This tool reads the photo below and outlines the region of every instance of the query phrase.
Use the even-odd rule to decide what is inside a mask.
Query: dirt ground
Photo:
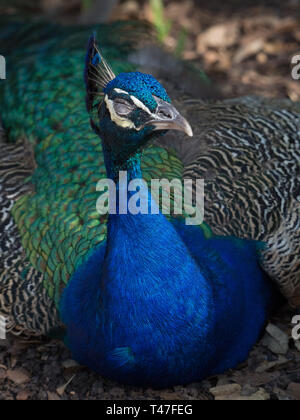
[[[291,78],[291,58],[300,51],[300,2],[296,0],[279,1],[235,0],[223,2],[216,0],[209,1],[199,0],[187,0],[181,1],[167,0],[165,10],[166,19],[172,21],[172,28],[164,40],[165,45],[175,52],[178,45],[178,39],[186,30],[186,37],[181,57],[193,61],[204,69],[226,97],[254,94],[277,97],[288,97],[293,100],[300,100],[300,84]],[[148,2],[141,2],[130,0],[120,4],[113,14],[113,19],[129,17],[134,18],[143,18],[153,23],[154,19]]]
[[[155,400],[235,400],[300,400],[300,346],[289,338],[291,329],[290,320],[295,313],[288,310],[282,310],[277,316],[272,319],[272,328],[268,327],[273,336],[267,333],[260,343],[255,346],[246,362],[235,369],[218,376],[209,378],[201,382],[162,390],[144,389],[124,386],[102,378],[88,369],[77,365],[64,345],[60,341],[50,340],[25,342],[11,337],[6,341],[0,341],[0,400]]]
[[[248,360],[236,369],[196,384],[164,390],[141,389],[123,386],[101,378],[87,369],[79,366],[71,360],[71,355],[61,342],[51,340],[24,342],[12,337],[5,341],[0,341],[0,400],[7,400],[58,400],[99,399],[104,400],[131,399],[186,400],[200,399],[239,400],[300,400],[300,343],[291,339],[292,319],[299,311],[284,308],[273,317],[265,335],[252,351]],[[229,1],[223,2],[216,0],[166,0],[165,18],[172,21],[172,28],[162,41],[169,49],[201,66],[218,87],[225,97],[250,94],[257,94],[276,97],[287,97],[293,100],[300,100],[300,81],[294,81],[291,76],[291,57],[300,53],[300,2],[296,0]],[[153,22],[153,17],[147,1],[122,1],[113,12],[112,19],[141,18]],[[64,11],[64,18],[75,15],[78,11],[78,2],[72,0]]]

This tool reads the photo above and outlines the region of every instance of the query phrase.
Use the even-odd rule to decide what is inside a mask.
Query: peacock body
[[[8,60],[8,80],[1,85],[1,116],[8,139],[2,134],[0,165],[1,211],[0,313],[8,318],[10,328],[14,333],[45,334],[61,330],[76,359],[105,375],[124,382],[143,385],[164,386],[198,380],[209,374],[221,372],[243,361],[259,336],[275,298],[272,285],[259,266],[259,254],[263,268],[280,283],[280,264],[297,257],[297,212],[295,208],[298,157],[297,150],[297,105],[260,103],[249,98],[237,103],[200,104],[192,99],[183,103],[187,119],[195,122],[196,140],[191,145],[182,134],[169,134],[152,145],[148,141],[152,134],[150,128],[136,132],[116,126],[105,107],[99,114],[98,135],[91,130],[85,102],[86,94],[82,79],[86,41],[90,34],[90,28],[75,29],[42,26],[25,30],[23,25],[3,30],[1,37],[9,48],[15,46]],[[95,206],[99,195],[96,189],[97,182],[106,176],[113,178],[120,169],[128,170],[128,182],[140,175],[148,181],[155,178],[205,177],[208,189],[207,220],[216,233],[227,237],[216,237],[205,223],[199,227],[185,226],[182,220],[174,217],[169,220],[161,214],[99,216]],[[115,89],[134,96],[153,114],[160,101],[170,105],[170,99],[160,84],[154,79],[139,73],[122,73],[136,70],[127,57],[132,51],[132,38],[113,36],[123,28],[121,24],[98,28],[102,51],[109,58],[115,73],[122,74],[105,85],[106,94],[112,103],[120,98]],[[291,175],[291,186],[284,196],[278,193],[278,176],[276,169],[281,168]],[[102,92],[88,79],[88,109],[94,112],[93,99],[103,101]],[[268,219],[267,199],[275,202],[284,213]],[[267,242],[272,246],[265,248],[262,243],[235,239],[232,235]],[[294,171],[284,169],[286,164],[282,157],[287,152]],[[90,43],[88,59],[95,58],[96,47]],[[295,266],[293,281],[296,290],[299,277]],[[141,115],[135,111],[134,125],[141,121]],[[272,132],[273,143],[261,140]],[[284,237],[292,246],[279,247]],[[259,179],[259,168],[264,168],[264,175]],[[175,104],[181,93],[175,90]],[[285,274],[283,285],[289,283]],[[234,188],[230,193],[230,181]]]

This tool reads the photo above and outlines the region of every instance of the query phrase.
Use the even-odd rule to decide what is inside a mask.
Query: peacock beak
[[[193,131],[190,125],[186,119],[182,116],[174,106],[167,102],[166,102],[159,98],[154,98],[157,100],[158,106],[155,113],[156,114],[152,114],[152,119],[145,125],[154,127],[152,131],[174,130],[181,131],[188,135],[189,137],[193,137]]]

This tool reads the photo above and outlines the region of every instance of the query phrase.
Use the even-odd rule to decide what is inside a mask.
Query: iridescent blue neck
[[[121,152],[112,150],[109,146],[111,143],[107,141],[103,141],[103,151],[107,174],[107,177],[114,182],[116,192],[115,197],[116,203],[113,203],[113,207],[117,213],[110,214],[108,221],[108,231],[110,231],[111,224],[116,222],[116,216],[130,213],[130,200],[138,191],[139,195],[139,206],[142,206],[141,212],[142,214],[147,205],[148,213],[154,212],[156,216],[161,213],[145,181],[144,182],[141,167],[141,151],[131,154],[126,154],[126,151]],[[168,221],[161,215],[164,220],[164,224]],[[136,183],[132,183],[132,181],[136,181]]]
[[[109,178],[116,182],[118,181],[120,171],[127,171],[128,175],[128,182],[134,179],[142,179],[141,162],[141,152],[139,151],[128,156],[125,151],[123,152],[117,152],[111,149],[108,141],[102,141],[103,150],[106,169],[108,178]]]

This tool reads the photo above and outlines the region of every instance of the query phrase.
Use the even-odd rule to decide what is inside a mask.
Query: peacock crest
[[[93,129],[97,131],[96,116],[94,111],[98,112],[104,96],[104,90],[110,81],[114,80],[116,76],[108,63],[103,56],[96,42],[96,36],[94,33],[90,38],[88,43],[85,66],[84,77],[86,88],[86,103],[87,109],[91,116],[91,124]]]

